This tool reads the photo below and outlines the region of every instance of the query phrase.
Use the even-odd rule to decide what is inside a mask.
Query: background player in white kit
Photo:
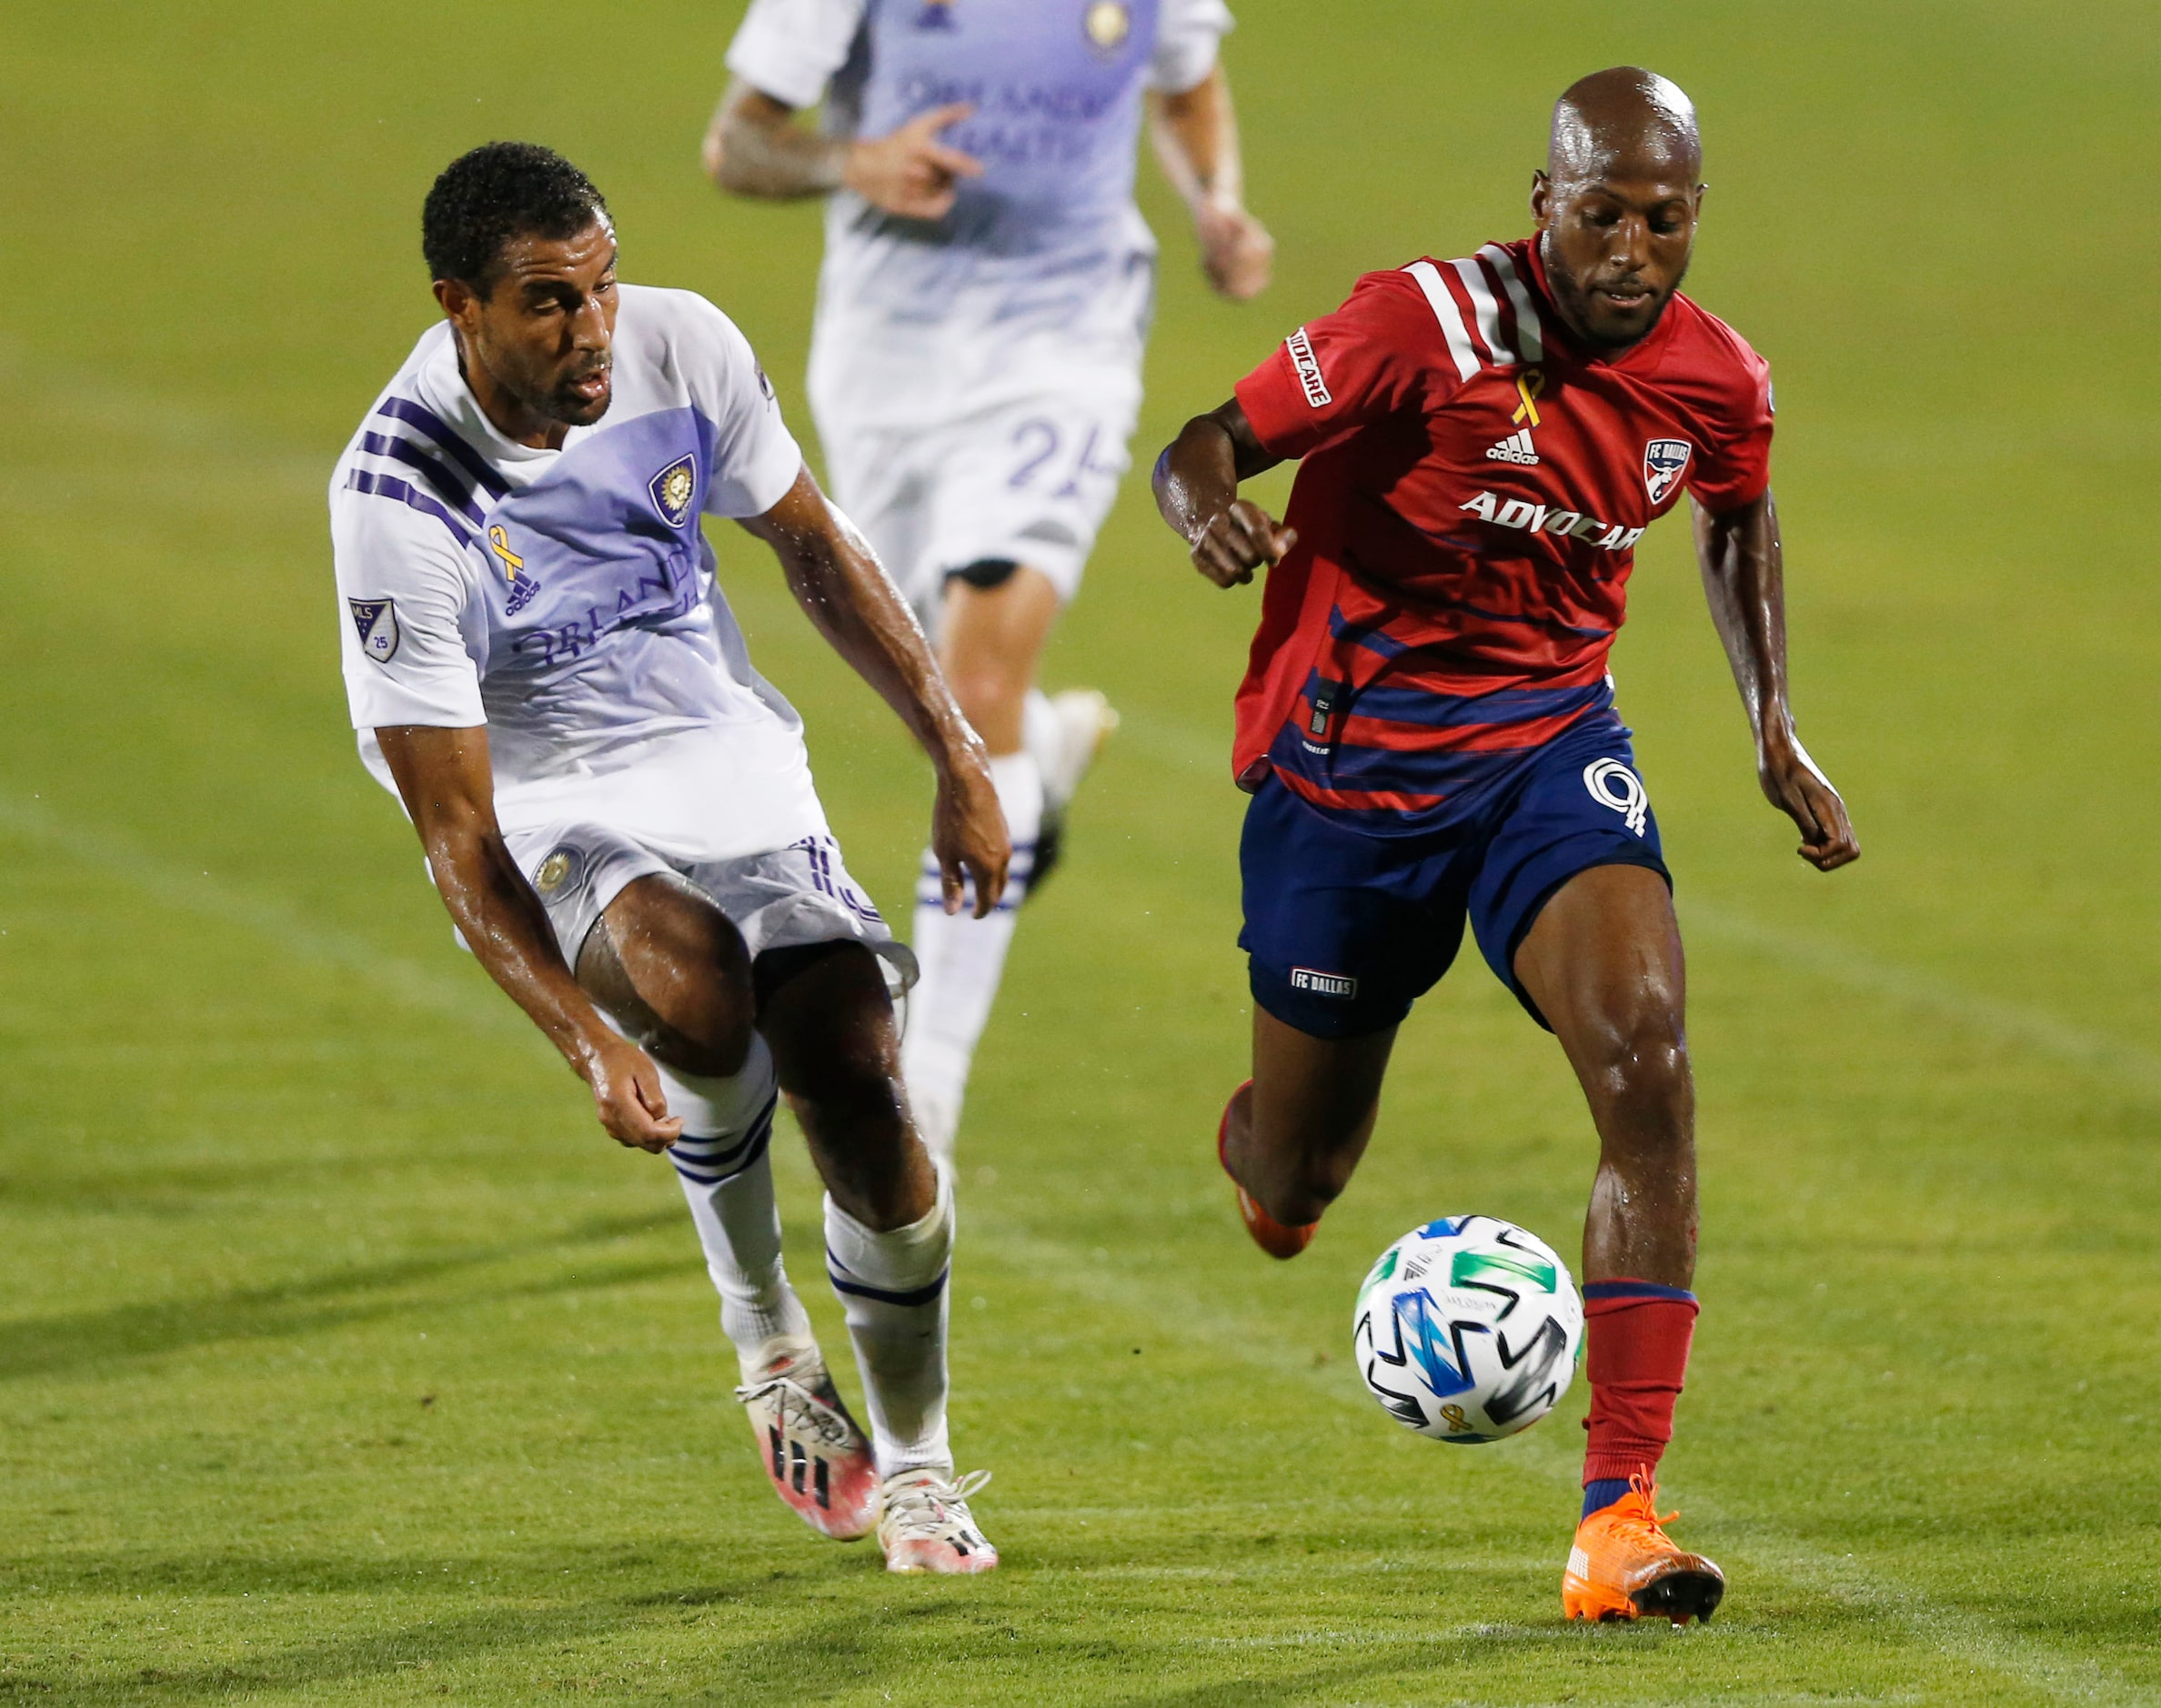
[[[423,246],[446,319],[425,333],[341,457],[329,491],[346,679],[365,762],[405,803],[461,939],[590,1084],[602,1124],[621,1144],[670,1154],[705,1250],[767,1472],[783,1500],[829,1536],[878,1533],[891,1570],[974,1572],[998,1563],[966,1505],[978,1477],[955,1482],[946,1431],[946,1280],[954,1224],[950,1187],[909,1122],[882,955],[907,961],[843,868],[808,770],[799,718],[753,668],[715,576],[700,516],[729,516],[774,548],[799,601],[833,646],[909,723],[939,770],[933,842],[949,905],[996,903],[1009,849],[985,760],[897,588],[810,478],[746,340],[699,296],[617,284],[615,232],[599,194],[573,166],[531,145],[488,144],[447,167],[426,200]],[[876,1454],[843,1407],[783,1267],[768,1153],[778,1090],[787,1092],[826,1184],[824,1241],[866,1387]]]
[[[1019,904],[1053,860],[1063,809],[1112,718],[1101,695],[1079,690],[1049,700],[1033,687],[1038,660],[1056,613],[1071,596],[1127,462],[1153,292],[1154,240],[1131,201],[1134,159],[1145,95],[1160,158],[1191,208],[1208,276],[1225,296],[1251,297],[1269,278],[1271,241],[1243,207],[1235,126],[1217,45],[1231,21],[1221,0],[754,0],[727,56],[732,80],[706,139],[706,166],[721,186],[754,197],[831,194],[809,372],[809,396],[836,490],[933,633],[960,704],[985,740],[1015,850],[1007,896],[985,920],[947,916],[928,859],[913,930],[923,977],[912,998],[904,1065],[917,1120],[932,1147],[950,1155],[970,1061],[997,989]],[[791,121],[823,100],[821,134]]]

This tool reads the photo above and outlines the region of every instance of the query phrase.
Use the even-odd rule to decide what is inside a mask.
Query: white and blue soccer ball
[[[1583,1308],[1567,1268],[1551,1248],[1519,1226],[1489,1216],[1468,1215],[1438,1219],[1404,1235],[1381,1255],[1360,1287],[1354,1313],[1353,1356],[1369,1390],[1390,1414],[1419,1434],[1455,1443],[1484,1443],[1520,1432],[1546,1415],[1568,1390],[1582,1355],[1584,1333]]]

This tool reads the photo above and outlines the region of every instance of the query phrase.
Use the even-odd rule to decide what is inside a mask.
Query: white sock
[[[988,1020],[1010,947],[1018,910],[1030,881],[1043,808],[1042,777],[1034,758],[1025,750],[991,759],[989,764],[1014,849],[1007,888],[998,908],[985,919],[971,918],[972,885],[968,906],[957,917],[944,914],[936,860],[927,852],[915,912],[913,945],[922,974],[910,996],[901,1062],[916,1126],[935,1157],[950,1162],[954,1153],[965,1090],[975,1049]]]
[[[873,1232],[826,1198],[824,1221],[829,1277],[843,1308],[865,1389],[878,1471],[881,1477],[928,1467],[950,1479],[952,1470],[946,1418],[947,1376],[948,1274],[956,1221],[950,1178],[940,1166],[936,1201],[927,1215],[910,1225],[884,1233]]]
[[[693,1076],[662,1066],[659,1070],[670,1113],[682,1117],[686,1131],[668,1153],[681,1184],[720,1301],[720,1323],[736,1349],[745,1381],[761,1374],[767,1343],[779,1339],[814,1341],[808,1314],[787,1278],[781,1256],[781,1231],[771,1177],[769,1142],[777,1101],[777,1081],[766,1040],[754,1035],[749,1054],[739,1074],[724,1079]]]

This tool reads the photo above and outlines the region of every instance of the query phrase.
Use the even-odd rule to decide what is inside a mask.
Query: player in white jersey
[[[720,588],[700,517],[729,517],[773,548],[799,601],[829,642],[910,725],[939,772],[933,841],[948,905],[995,905],[1010,851],[985,759],[897,588],[809,477],[748,343],[723,314],[695,294],[617,284],[615,232],[598,192],[568,161],[532,145],[490,144],[451,164],[426,200],[422,243],[446,319],[425,333],[340,457],[329,492],[346,682],[365,762],[405,803],[461,939],[590,1085],[602,1125],[621,1144],[670,1156],[718,1289],[761,1459],[781,1499],[828,1536],[878,1535],[893,1571],[976,1572],[998,1563],[967,1507],[982,1473],[955,1481],[944,1416],[951,1189],[909,1121],[888,983],[879,960],[909,961],[845,870],[813,786],[797,713],[754,670]],[[824,1243],[866,1387],[869,1443],[844,1407],[784,1270],[768,1147],[779,1092],[787,1093],[826,1185]]]
[[[1048,700],[1034,686],[1039,657],[1059,609],[1071,598],[1128,459],[1153,291],[1155,243],[1132,202],[1134,156],[1145,107],[1165,170],[1191,205],[1208,276],[1225,296],[1250,297],[1267,281],[1272,246],[1242,204],[1235,126],[1217,44],[1231,22],[1221,0],[754,0],[727,55],[732,77],[706,140],[707,168],[726,189],[769,199],[830,194],[809,373],[810,398],[838,498],[864,530],[930,628],[961,707],[984,738],[1016,852],[1000,909],[983,921],[945,915],[928,860],[913,933],[924,976],[912,999],[903,1062],[918,1120],[933,1147],[951,1153],[970,1065],[1001,973],[1017,907],[1053,859],[1064,808],[1111,719],[1101,695],[1076,690]],[[793,116],[823,102],[822,126],[814,135]]]

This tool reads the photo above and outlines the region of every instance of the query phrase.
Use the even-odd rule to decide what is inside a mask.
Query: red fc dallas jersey
[[[1636,539],[1687,490],[1714,512],[1753,502],[1766,487],[1773,410],[1767,367],[1734,330],[1677,292],[1645,340],[1610,358],[1576,346],[1553,310],[1534,238],[1483,246],[1473,257],[1366,275],[1342,307],[1300,328],[1235,389],[1260,444],[1276,457],[1302,459],[1285,519],[1300,542],[1267,577],[1262,615],[1237,703],[1236,774],[1249,789],[1272,769],[1308,802],[1398,833],[1442,820],[1448,802],[1514,758],[1613,704],[1606,658],[1622,620]]]

